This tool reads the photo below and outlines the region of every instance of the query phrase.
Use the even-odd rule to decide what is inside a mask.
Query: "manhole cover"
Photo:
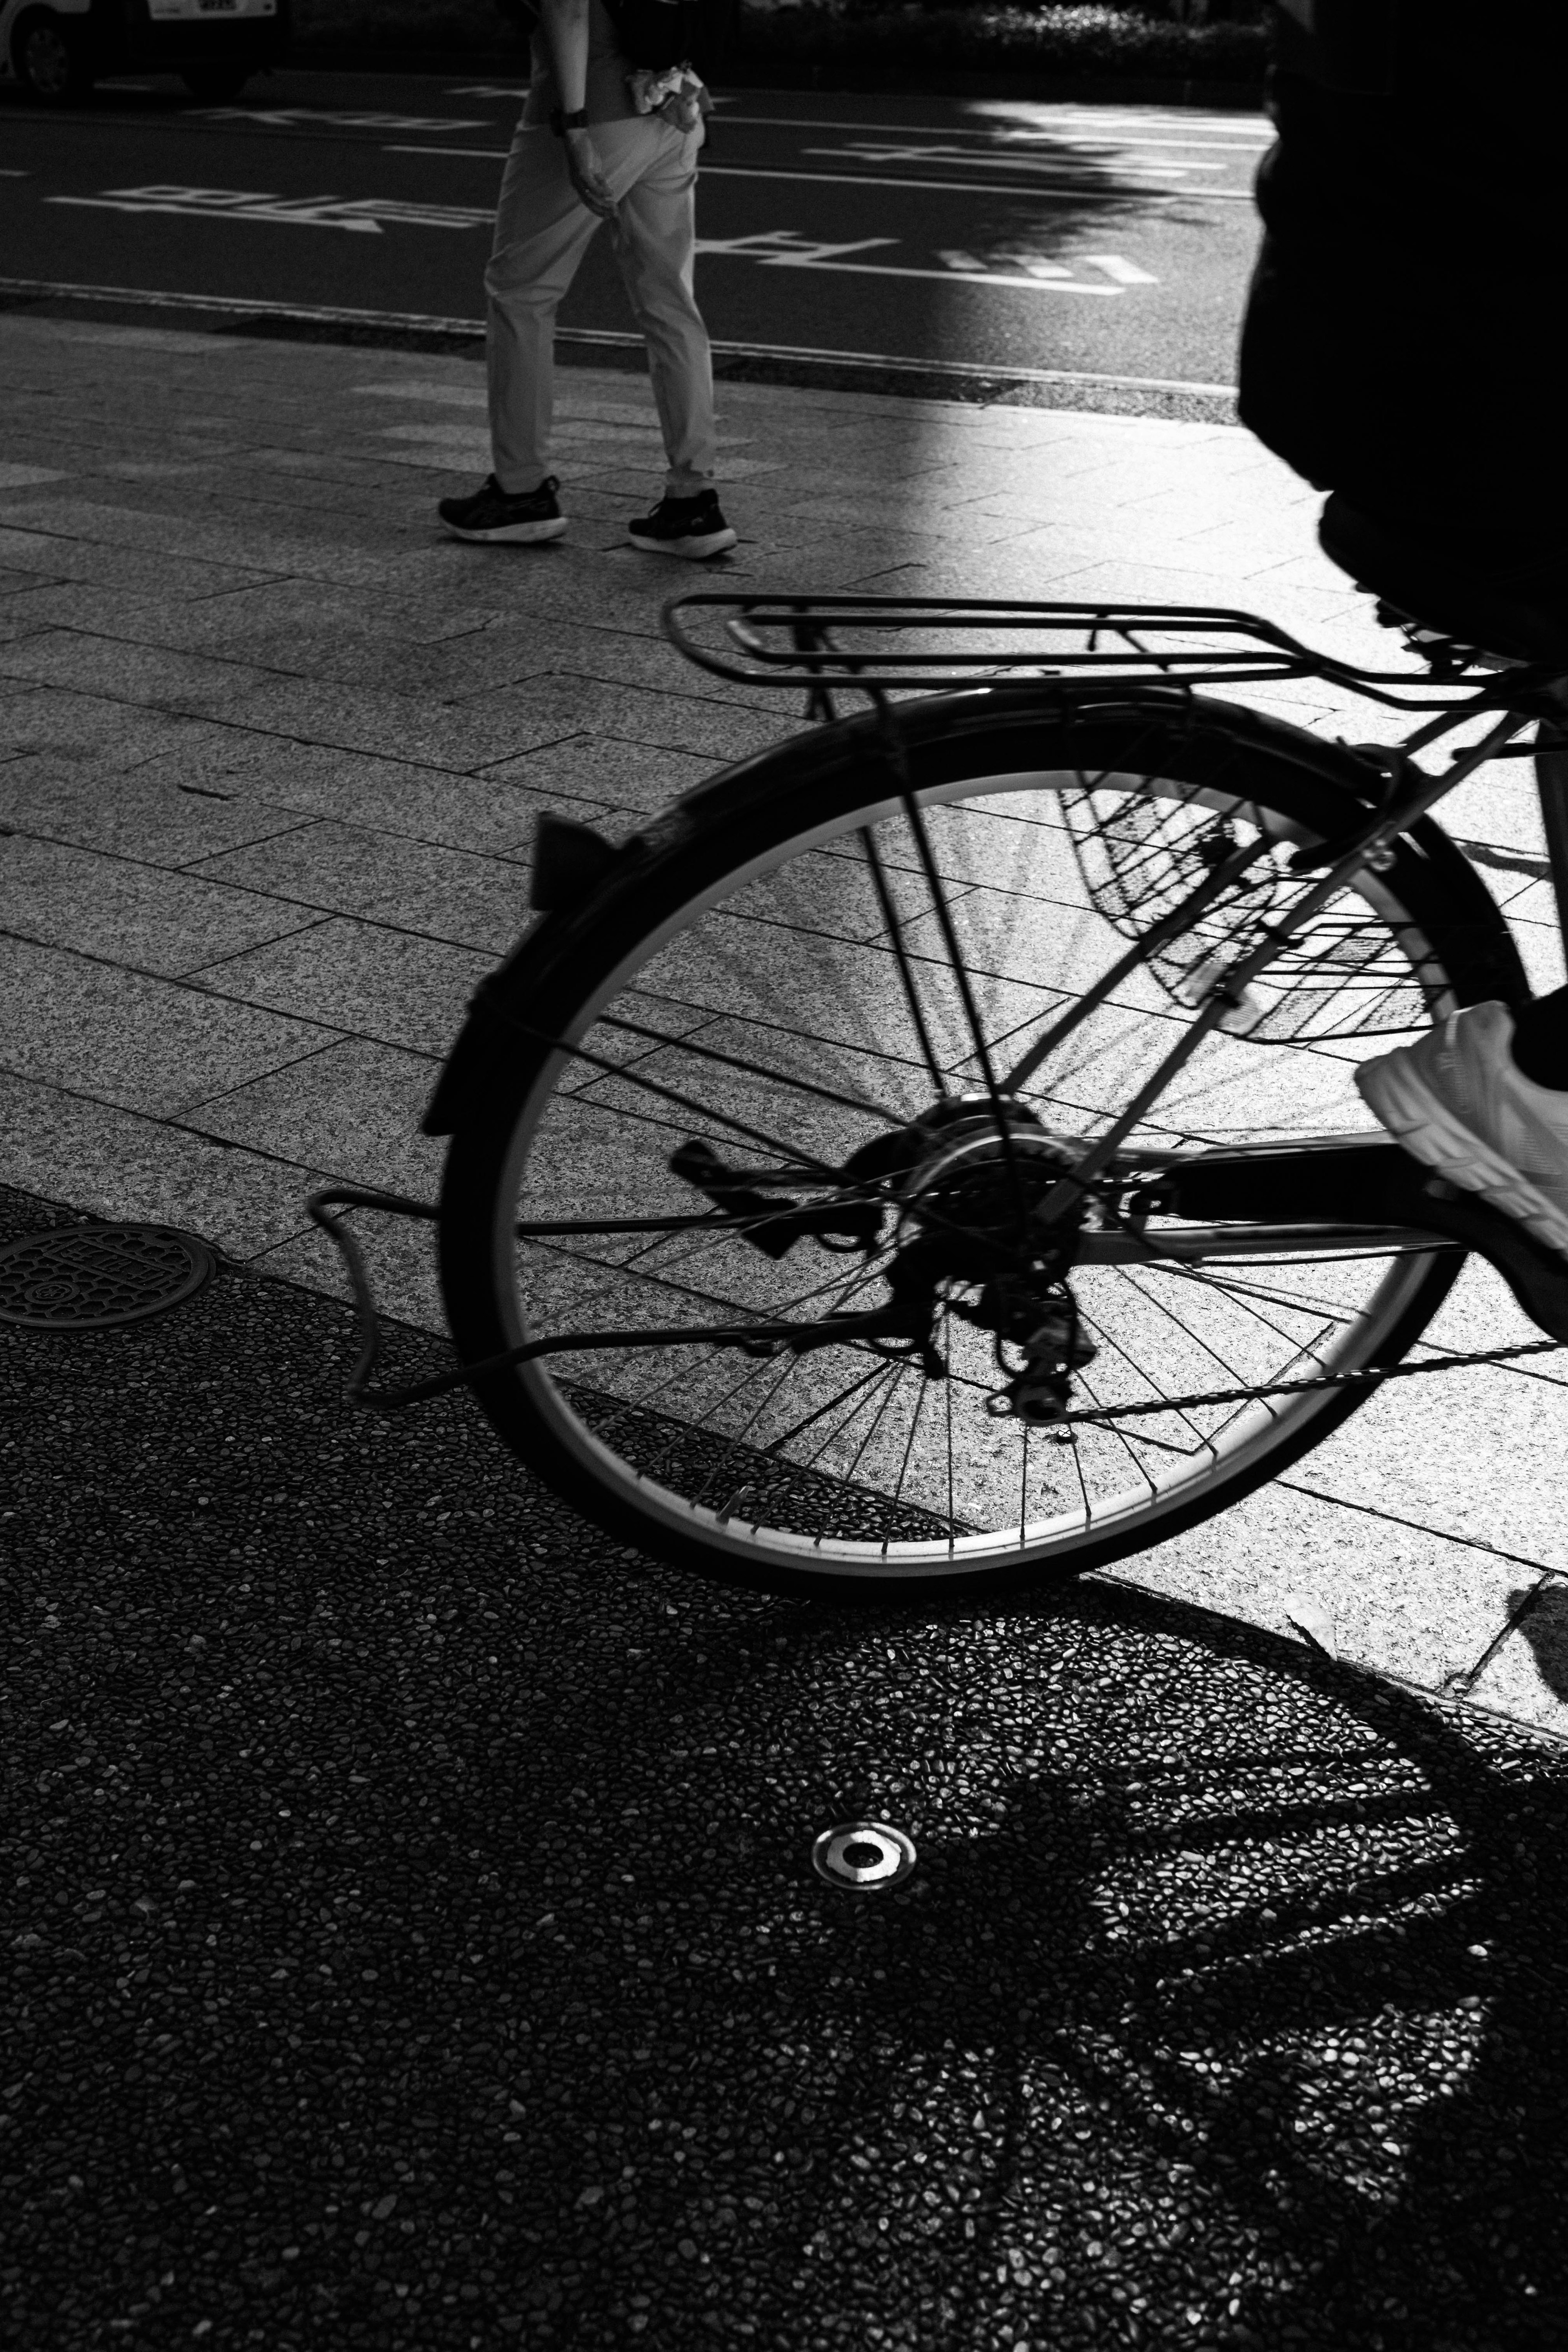
[[[841,1824],[824,1832],[815,1842],[812,1859],[819,1874],[835,1886],[860,1891],[879,1891],[904,1882],[914,1869],[916,1857],[912,1843],[904,1832],[878,1822]]]
[[[0,1245],[0,1322],[43,1329],[82,1330],[124,1325],[167,1310],[192,1296],[211,1276],[215,1261],[205,1244],[191,1235],[158,1225],[105,1223],[59,1228]]]

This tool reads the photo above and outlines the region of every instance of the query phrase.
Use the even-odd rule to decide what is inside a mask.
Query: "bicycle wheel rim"
[[[692,1548],[765,1581],[770,1565],[789,1580],[877,1586],[934,1585],[1077,1568],[1155,1540],[1249,1486],[1349,1409],[1345,1392],[1323,1391],[1261,1405],[1231,1418],[1207,1467],[1161,1482],[1130,1481],[1121,1498],[1103,1491],[1075,1512],[1023,1514],[1003,1532],[995,1525],[969,1533],[950,1522],[944,1536],[868,1536],[752,1520],[724,1490],[696,1497],[629,1464],[623,1447],[606,1443],[559,1362],[524,1366],[515,1375],[542,1430],[575,1468],[582,1492],[599,1494],[670,1550]],[[578,1043],[633,975],[647,967],[662,948],[756,879],[862,825],[886,823],[900,806],[892,794],[776,838],[674,908],[602,972],[563,1037]],[[1347,1370],[1393,1360],[1447,1285],[1427,1255],[1394,1261],[1337,1345],[1318,1351],[1311,1370]],[[511,1226],[537,1130],[572,1055],[559,1051],[546,1055],[532,1077],[524,1111],[513,1128],[497,1195],[492,1274],[510,1346],[531,1336]],[[963,776],[921,789],[919,805],[932,810],[984,796],[1055,790],[1078,773],[1058,768],[984,772],[973,765]],[[1391,901],[1414,969],[1436,970],[1429,945]],[[1194,805],[1212,806],[1215,799],[1178,782],[1172,789]],[[1146,793],[1161,780],[1144,776],[1127,780]]]

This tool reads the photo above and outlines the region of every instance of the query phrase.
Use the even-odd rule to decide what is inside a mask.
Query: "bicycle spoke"
[[[514,1255],[523,1329],[584,1341],[528,1368],[529,1407],[545,1422],[578,1409],[601,1441],[591,1459],[633,1525],[645,1507],[639,1480],[658,1481],[664,1540],[689,1519],[760,1569],[864,1577],[868,1538],[890,1579],[1107,1556],[1151,1540],[1327,1409],[1318,1369],[1364,1364],[1458,1262],[1377,1243],[1321,1252],[1191,1260],[1162,1255],[1200,1226],[1159,1208],[1129,1222],[1128,1192],[1159,1182],[1169,1156],[1339,1129],[1352,1067],[1332,1044],[1365,1018],[1393,1019],[1447,986],[1439,951],[1383,877],[1355,888],[1291,870],[1319,787],[1240,721],[1194,719],[1215,740],[1190,754],[1175,701],[1145,720],[1050,715],[1042,737],[1099,739],[1105,754],[1031,761],[1011,720],[999,772],[952,784],[952,741],[876,801],[803,796],[799,838],[761,796],[737,827],[736,875],[605,954],[604,993],[539,1019],[539,1100],[516,1164]],[[1004,1408],[1019,1351],[1037,1373],[1060,1381],[1067,1419],[1047,1431]],[[967,1094],[990,1107],[952,1148],[931,1108]],[[1244,963],[1254,1036],[1206,989]],[[1073,1315],[1094,1360],[1052,1369],[1057,1314]],[[872,1181],[845,1181],[853,1155],[882,1138],[908,1138]],[[870,1310],[896,1326],[839,1335],[826,1318]],[[746,1331],[790,1324],[814,1344],[775,1338],[740,1353]],[[710,1150],[695,1180],[669,1166],[687,1141]]]
[[[897,963],[907,1008],[917,1036],[924,1063],[940,1097],[947,1092],[919,996],[913,969],[887,882],[885,870],[870,827],[863,827],[859,836],[889,943]]]
[[[524,1028],[523,1033],[554,1050],[563,1052],[598,1069],[603,1074],[642,1087],[658,1097],[745,1137],[783,1160],[792,1160],[821,1175],[831,1176],[834,1171],[826,1163],[752,1126],[697,1099],[640,1074],[635,1065],[616,1064],[579,1045]]]
[[[867,1097],[850,1095],[800,1077],[781,1067],[763,1065],[705,1045],[690,1034],[670,1037],[622,1018],[605,1018],[603,1026],[653,1040],[658,1046],[763,1078],[768,1082],[879,1118],[893,1129],[904,1124],[898,1113]]]

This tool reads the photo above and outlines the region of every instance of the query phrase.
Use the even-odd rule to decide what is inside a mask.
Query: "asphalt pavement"
[[[1237,330],[1257,233],[1249,184],[1269,130],[1261,115],[1022,101],[757,92],[722,93],[700,181],[699,295],[721,346],[1063,374],[1223,390],[1233,382]],[[0,98],[0,237],[7,278],[480,321],[482,274],[501,165],[520,107],[518,87],[448,77],[285,73],[258,78],[233,107],[193,106],[173,80],[103,85],[80,110],[60,116]],[[561,314],[563,328],[604,334],[632,330],[609,235],[597,238]]]
[[[1560,2093],[1568,2001],[1568,1766],[1562,1748],[1409,1696],[1262,1630],[1099,1581],[1021,1607],[852,1614],[714,1590],[609,1547],[532,1485],[457,1398],[385,1421],[344,1407],[345,1310],[226,1261],[205,1290],[163,1319],[98,1334],[9,1333],[5,1360],[7,1967],[0,2094],[0,2305],[15,2352],[101,2347],[614,2346],[1085,2352],[1112,2346],[1506,2352],[1560,2346],[1568,2319],[1568,2122]],[[915,1876],[883,1895],[841,1893],[813,1873],[817,1832],[869,1814],[914,1839]],[[57,1223],[64,1213],[4,1191],[0,1241]],[[395,1334],[395,1371],[432,1370],[438,1342]]]

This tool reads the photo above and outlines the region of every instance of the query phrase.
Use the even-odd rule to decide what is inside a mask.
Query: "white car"
[[[0,0],[0,79],[17,80],[36,101],[60,106],[79,100],[101,76],[151,70],[179,74],[194,96],[209,102],[226,102],[237,96],[252,73],[280,62],[288,44],[289,0]]]

